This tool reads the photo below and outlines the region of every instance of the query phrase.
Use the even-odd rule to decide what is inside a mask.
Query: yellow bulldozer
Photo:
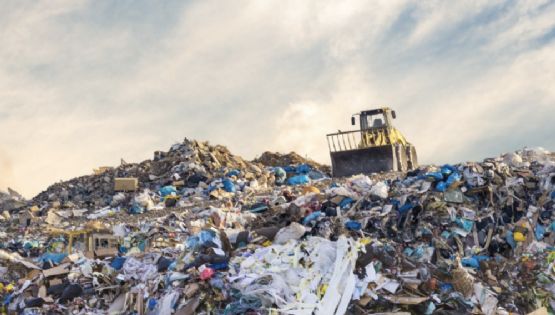
[[[352,131],[342,131],[326,135],[332,164],[332,172],[334,177],[349,176],[362,173],[373,173],[389,171],[406,171],[416,169],[418,166],[416,150],[392,124],[392,120],[396,118],[396,112],[387,107],[369,110],[354,114],[351,118],[351,124],[356,125],[356,116],[358,116],[360,129]]]

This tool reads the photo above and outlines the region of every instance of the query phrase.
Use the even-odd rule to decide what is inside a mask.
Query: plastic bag
[[[57,265],[61,263],[63,259],[67,257],[68,255],[65,253],[54,253],[46,252],[48,253],[44,253],[40,258],[40,260],[42,263],[49,262],[49,261]]]
[[[276,180],[276,183],[281,184],[283,184],[284,183],[287,176],[287,175],[286,171],[283,168],[279,167],[275,167],[277,168],[274,168],[274,172]]]
[[[127,211],[131,214],[140,214],[144,212],[146,210],[143,207],[136,203],[133,203],[133,204],[129,210]]]
[[[442,181],[436,184],[436,190],[440,192],[444,192],[446,191],[448,186],[446,182]]]
[[[519,154],[515,153],[508,153],[503,156],[503,161],[508,165],[515,167],[520,167],[523,162],[523,160],[521,156]]]
[[[382,199],[386,199],[388,196],[388,186],[383,182],[379,182],[374,185],[370,191],[370,194],[374,196],[376,196]]]
[[[229,171],[226,175],[227,177],[238,176],[241,172],[240,170],[236,169],[234,170]]]
[[[214,273],[215,275],[215,270],[209,267],[205,267],[207,268],[203,268],[203,269],[200,273],[200,279],[203,280],[208,280],[213,277]]]
[[[277,244],[284,244],[288,242],[290,240],[298,240],[304,235],[306,231],[304,226],[296,222],[292,222],[289,226],[283,228],[278,231],[274,239],[274,243]]]
[[[121,270],[126,260],[126,257],[115,257],[110,264],[110,266],[116,270]]]
[[[446,183],[447,187],[451,187],[451,185],[452,185],[460,180],[461,180],[462,176],[457,172],[454,172],[447,178]]]
[[[361,230],[362,226],[362,224],[356,221],[348,221],[345,223],[345,227],[349,230],[353,231],[357,231]]]
[[[308,174],[312,169],[312,167],[310,165],[306,164],[301,164],[296,167],[296,173],[299,174]]]
[[[317,220],[322,214],[322,212],[320,211],[315,211],[310,214],[303,219],[303,225],[306,225],[313,221]]]
[[[162,198],[167,196],[168,195],[173,194],[177,194],[177,191],[175,187],[170,185],[162,187],[159,191],[159,195],[160,194]]]
[[[327,177],[325,175],[321,172],[314,170],[313,170],[309,172],[308,175],[311,180],[319,180]]]
[[[236,192],[236,189],[234,184],[230,179],[226,178],[222,181],[224,188],[224,190],[227,192],[233,193]]]
[[[287,180],[287,184],[291,186],[298,185],[307,184],[310,182],[310,178],[306,175],[298,175],[292,177]]]
[[[151,210],[154,206],[154,203],[150,195],[150,191],[149,190],[145,190],[134,198],[134,202],[136,203],[147,210]]]
[[[443,174],[440,172],[429,172],[424,175],[425,178],[427,178],[431,179],[435,181],[439,181],[443,180]]]
[[[348,183],[350,183],[353,187],[355,189],[358,191],[368,191],[372,186],[372,181],[368,176],[364,175],[357,175],[348,179]]]
[[[112,197],[112,203],[114,206],[119,204],[126,200],[126,195],[124,193],[120,192],[118,193]]]

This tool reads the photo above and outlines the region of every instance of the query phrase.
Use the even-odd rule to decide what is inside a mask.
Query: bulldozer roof
[[[381,114],[388,111],[390,111],[392,110],[388,107],[382,107],[384,108],[373,109],[371,110],[361,111],[360,115],[372,115]]]

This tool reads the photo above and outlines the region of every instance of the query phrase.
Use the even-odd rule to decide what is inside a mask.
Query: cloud
[[[227,2],[213,1],[152,3],[145,1],[98,2],[85,0],[48,2],[3,2],[0,11],[4,27],[0,31],[0,143],[11,164],[11,176],[3,170],[0,187],[10,185],[30,197],[55,181],[89,173],[93,167],[118,164],[120,157],[133,162],[149,158],[154,150],[164,149],[185,136],[227,145],[234,152],[251,158],[265,150],[295,151],[328,163],[325,133],[350,129],[349,116],[358,111],[387,104],[398,111],[397,126],[417,148],[422,162],[441,162],[477,159],[529,145],[541,145],[555,150],[555,128],[549,119],[555,114],[554,73],[555,5],[549,1],[479,1],[464,3],[390,1],[251,1]]]

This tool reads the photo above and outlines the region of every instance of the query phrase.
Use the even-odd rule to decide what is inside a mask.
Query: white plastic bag
[[[290,225],[279,230],[275,237],[274,242],[276,244],[284,244],[288,242],[290,240],[297,240],[301,238],[304,234],[306,230],[304,226],[296,222],[292,222]]]
[[[371,188],[370,193],[371,195],[376,196],[382,199],[386,199],[388,196],[388,191],[389,189],[387,185],[383,182],[378,182]]]

